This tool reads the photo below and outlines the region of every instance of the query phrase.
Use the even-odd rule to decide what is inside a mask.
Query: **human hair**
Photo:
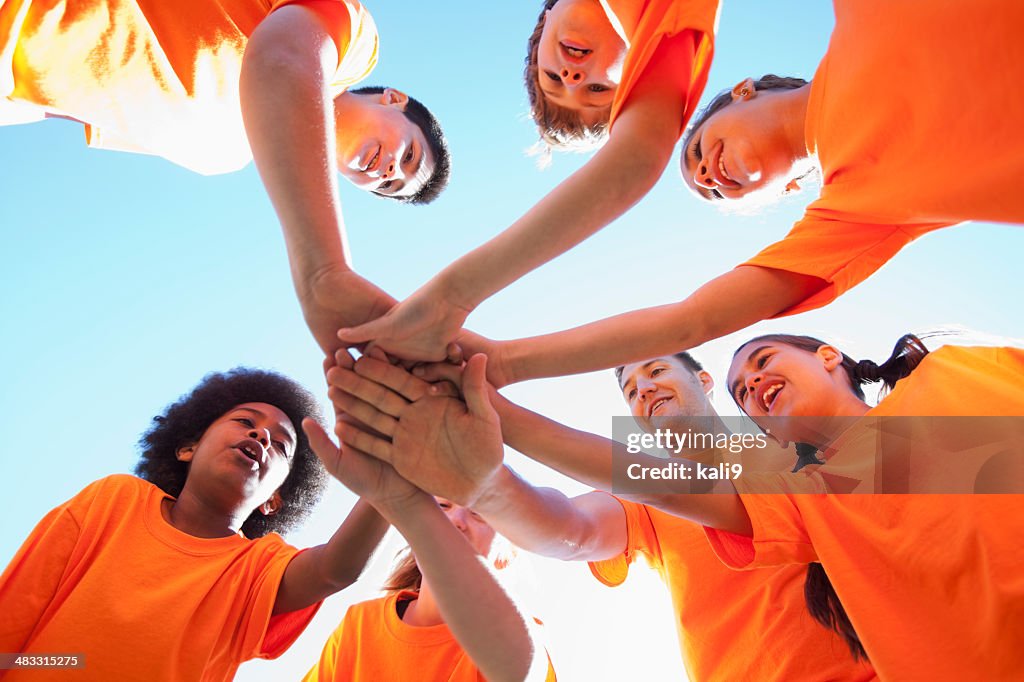
[[[883,391],[891,390],[899,380],[909,375],[920,363],[929,352],[919,337],[913,334],[906,334],[897,341],[889,358],[880,365],[870,360],[857,361],[843,352],[841,365],[848,377],[851,391],[862,401],[865,397],[863,386],[870,383],[883,382]],[[744,347],[756,342],[782,343],[814,354],[821,346],[831,345],[817,338],[809,336],[782,334],[767,334],[750,339],[738,348],[734,356]]]
[[[291,421],[297,436],[295,451],[288,475],[278,491],[283,503],[279,512],[268,517],[255,509],[243,524],[241,530],[247,538],[261,537],[270,532],[284,533],[301,525],[318,502],[327,484],[327,474],[311,447],[301,427],[302,418],[309,417],[322,424],[321,409],[314,396],[293,380],[274,372],[240,367],[225,372],[207,374],[194,389],[167,407],[163,413],[153,418],[151,426],[140,439],[141,456],[135,468],[135,473],[175,498],[181,494],[189,472],[189,464],[178,460],[177,453],[180,448],[197,442],[212,423],[238,405],[256,402],[273,405],[285,413]]]
[[[682,351],[666,357],[671,357],[695,374],[704,371],[704,367],[687,351]],[[615,375],[620,384],[622,375],[625,365],[621,365],[614,369]]]
[[[407,547],[399,552],[395,566],[382,587],[385,592],[391,593],[405,591],[419,592],[422,585],[422,574],[417,564],[411,548]]]
[[[864,399],[863,385],[881,381],[886,389],[891,390],[899,380],[909,376],[929,352],[920,339],[915,334],[905,334],[897,342],[889,358],[880,365],[870,360],[857,361],[842,352],[841,367],[845,370],[851,391],[860,399]],[[868,656],[822,564],[816,562],[808,564],[804,588],[805,604],[814,620],[840,636],[846,644],[855,660],[867,660]],[[811,353],[815,352],[827,343],[815,337],[783,334],[766,334],[751,339],[739,347],[733,357],[743,348],[755,342],[781,343]],[[794,471],[808,464],[822,464],[813,445],[797,443],[798,458]]]
[[[372,192],[378,196],[409,204],[422,205],[431,203],[442,193],[449,183],[451,170],[451,157],[447,141],[439,122],[427,107],[410,95],[403,111],[407,119],[421,130],[434,159],[434,170],[424,184],[414,195],[401,196]],[[381,86],[366,86],[348,91],[353,94],[382,94],[385,88]]]
[[[699,127],[715,114],[733,102],[732,89],[727,89],[718,94],[701,110],[694,116],[683,136],[682,146],[683,154],[686,154],[693,137]],[[807,85],[808,81],[802,78],[777,76],[773,74],[767,74],[754,81],[754,91],[783,90],[797,89]],[[722,196],[709,192],[698,192],[699,196],[710,201],[719,200]],[[812,173],[814,169],[812,168],[795,180],[799,180]]]
[[[524,78],[531,116],[537,127],[544,153],[549,154],[552,148],[567,151],[586,151],[604,142],[608,134],[608,120],[589,125],[584,122],[579,112],[573,109],[559,106],[547,100],[539,84],[538,50],[546,19],[546,14],[559,0],[545,0],[533,31],[528,39],[527,54],[524,64]]]

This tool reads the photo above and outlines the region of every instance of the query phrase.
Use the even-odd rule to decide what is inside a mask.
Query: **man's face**
[[[396,90],[386,88],[382,94],[360,94],[346,93],[337,99],[337,145],[338,169],[344,177],[360,189],[388,196],[411,196],[417,193],[429,179],[434,169],[434,159],[422,130],[403,114],[409,97]]]
[[[695,373],[674,357],[666,356],[640,363],[629,364],[624,367],[620,380],[623,396],[630,408],[632,414],[643,428],[649,430],[651,417],[697,417],[708,416],[713,413],[708,396],[714,385],[708,372]]]

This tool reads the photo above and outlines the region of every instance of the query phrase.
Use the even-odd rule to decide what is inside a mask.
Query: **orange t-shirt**
[[[284,652],[312,619],[320,604],[295,612],[271,616],[283,572],[297,551],[274,533],[252,541],[240,536],[212,539],[196,538],[177,530],[162,518],[161,501],[169,496],[154,485],[133,476],[117,475],[98,480],[41,520],[0,577],[0,651],[42,654],[65,653],[85,654],[84,669],[42,673],[63,680],[231,680],[239,664],[251,658],[273,658]],[[41,679],[38,670],[7,670],[4,680]]]
[[[714,41],[718,23],[719,0],[601,0],[605,12],[613,26],[628,45],[621,79],[612,103],[609,125],[610,130],[641,75],[655,57],[663,40],[690,30],[695,33],[695,50],[690,77],[682,82],[688,87],[679,94],[686,103],[684,116],[680,123],[680,136],[703,93],[712,60]]]
[[[1020,580],[1024,557],[1024,499],[1018,495],[741,495],[754,529],[752,538],[706,528],[713,550],[732,568],[750,568],[821,561],[876,670],[883,679],[941,679],[1018,680],[1024,667],[1020,624],[1024,622],[1024,581]],[[985,415],[1024,416],[1024,351],[1019,349],[946,347],[933,352],[868,415],[904,416]]]
[[[627,518],[627,546],[624,554],[610,560],[590,563],[591,570],[602,583],[616,587],[626,579],[630,563],[641,553],[657,571],[671,591],[685,668],[690,679],[708,681],[760,680],[843,681],[876,680],[871,666],[854,661],[842,641],[810,618],[804,603],[803,588],[806,571],[805,566],[786,566],[739,573],[723,566],[711,549],[700,526],[641,504],[621,500]]]
[[[824,288],[781,314],[787,315],[822,307],[871,275],[909,242],[930,231],[968,220],[1024,223],[1024,205],[1018,179],[1024,175],[1024,130],[1024,95],[1019,86],[1019,67],[1024,61],[1024,44],[1018,31],[1024,24],[1024,3],[1001,0],[869,3],[858,0],[835,0],[836,22],[828,50],[812,81],[805,128],[807,150],[818,155],[822,172],[821,194],[783,240],[770,246],[744,264],[788,271],[821,278]]]
[[[415,592],[401,592],[385,597],[356,604],[349,608],[339,626],[326,642],[320,659],[304,677],[304,682],[378,682],[386,680],[416,680],[424,682],[481,682],[485,679],[445,624],[421,627],[410,626],[402,621],[397,612],[397,603],[418,598]],[[553,682],[556,678],[550,664],[546,680]]]
[[[72,117],[85,123],[89,146],[158,155],[203,175],[230,172],[245,166],[252,158],[241,115],[239,80],[243,55],[249,37],[260,22],[273,11],[287,4],[304,4],[317,13],[330,30],[341,54],[331,91],[339,93],[366,77],[376,64],[378,39],[373,19],[357,0],[82,0],[64,3],[53,0],[5,0],[0,6],[0,122],[23,122],[25,108]]]

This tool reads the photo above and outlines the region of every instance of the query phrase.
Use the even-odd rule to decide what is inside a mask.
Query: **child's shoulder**
[[[143,500],[156,489],[155,485],[136,476],[128,474],[114,474],[96,480],[88,485],[66,503],[71,507],[90,506],[96,503],[107,505],[117,502],[122,503],[129,500]]]

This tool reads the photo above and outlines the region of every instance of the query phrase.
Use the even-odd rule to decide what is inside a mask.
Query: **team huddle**
[[[771,74],[744,79],[700,108],[718,30],[718,0],[545,0],[528,37],[524,76],[531,117],[546,151],[585,151],[588,160],[496,237],[453,262],[402,302],[351,269],[335,169],[357,188],[406,204],[429,204],[448,188],[451,160],[441,123],[404,83],[361,87],[378,62],[378,33],[370,10],[358,0],[74,0],[0,0],[0,126],[58,117],[83,123],[88,146],[155,155],[200,174],[229,173],[254,162],[280,223],[301,311],[320,350],[334,423],[324,423],[317,397],[287,376],[246,367],[211,374],[152,419],[135,471],[98,480],[42,518],[0,577],[0,654],[41,657],[74,649],[87,663],[61,671],[5,662],[0,679],[229,680],[247,659],[279,657],[298,639],[325,599],[355,583],[392,525],[409,545],[376,598],[350,607],[305,680],[555,680],[559,653],[547,650],[542,627],[500,577],[519,550],[554,559],[586,562],[599,582],[618,586],[641,554],[668,587],[685,671],[691,680],[1015,680],[1024,675],[1024,541],[1022,433],[1024,350],[1008,346],[930,345],[908,332],[881,363],[853,358],[828,339],[781,333],[754,335],[736,348],[726,376],[711,376],[695,348],[765,320],[821,309],[867,279],[918,236],[970,220],[1024,224],[1018,187],[1024,156],[1015,145],[1024,105],[1018,82],[1024,7],[1011,2],[834,1],[835,29],[812,80]],[[786,236],[672,304],[638,310],[543,336],[497,341],[465,329],[466,318],[487,299],[599,231],[644,199],[670,164],[680,140],[679,172],[697,199],[721,203],[794,192],[819,175],[820,192]],[[742,473],[634,488],[620,486],[615,472],[665,467],[665,460],[630,446],[566,426],[510,401],[497,390],[517,382],[609,369],[640,433],[666,439],[679,466]],[[327,542],[299,550],[280,536],[305,524],[333,477],[360,498]],[[575,496],[530,483],[504,463],[506,446],[594,490]],[[963,421],[932,422],[900,440],[883,426],[907,418],[1002,419],[1007,429],[981,444]],[[756,437],[737,434],[711,403],[717,387],[757,426]],[[720,437],[721,447],[702,447],[684,437],[694,422]],[[929,457],[954,451],[968,454],[933,472]],[[757,456],[741,460],[731,443],[756,444]],[[886,394],[872,406],[863,388],[874,383]],[[966,82],[973,102],[950,115],[950,103],[963,101]]]

